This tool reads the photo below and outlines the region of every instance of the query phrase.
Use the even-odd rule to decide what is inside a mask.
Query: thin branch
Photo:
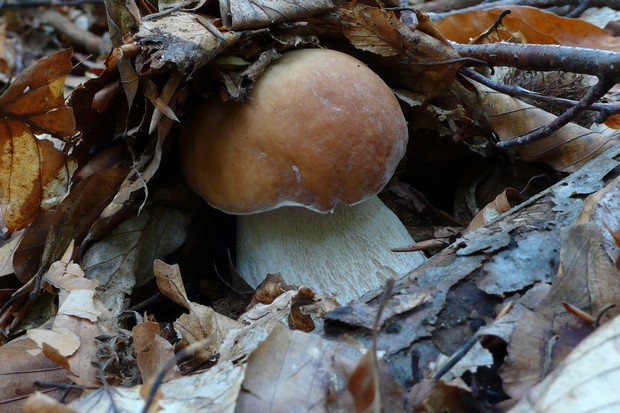
[[[548,136],[575,119],[595,102],[606,94],[615,84],[615,82],[607,79],[599,79],[598,83],[592,87],[576,105],[567,110],[548,124],[533,131],[510,140],[506,141],[498,142],[496,146],[501,149],[528,144]]]
[[[518,86],[508,85],[496,82],[469,68],[461,68],[461,73],[467,77],[492,89],[513,97],[526,97],[541,102],[570,108],[578,104],[578,101],[570,99],[544,95],[523,88]],[[603,112],[608,116],[620,113],[620,104],[600,103],[595,103],[590,106],[589,110]]]
[[[601,78],[616,82],[620,81],[620,53],[596,49],[572,47],[555,45],[523,44],[506,43],[502,42],[492,44],[468,45],[451,42],[454,49],[463,57],[468,57],[484,61],[493,66],[505,66],[514,67],[524,70],[547,71],[561,71],[592,75]]]
[[[482,39],[487,38],[491,33],[492,32],[496,31],[500,25],[503,25],[503,19],[512,12],[508,9],[505,10],[503,10],[497,18],[495,22],[491,26],[472,41],[471,42],[472,44],[476,44],[480,43]]]

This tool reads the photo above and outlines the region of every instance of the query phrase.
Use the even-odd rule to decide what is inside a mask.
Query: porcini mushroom
[[[390,248],[412,243],[412,239],[400,221],[376,196],[389,180],[405,152],[408,136],[405,118],[390,88],[376,74],[360,61],[346,54],[332,50],[304,49],[286,53],[266,69],[256,82],[248,99],[244,103],[224,102],[216,98],[197,104],[187,116],[182,131],[182,168],[188,184],[212,206],[225,212],[238,215],[237,264],[239,272],[254,288],[270,273],[280,272],[288,283],[311,287],[319,294],[337,293],[338,301],[345,303],[384,283],[386,279],[400,277],[418,266],[425,259],[421,253],[392,253]]]

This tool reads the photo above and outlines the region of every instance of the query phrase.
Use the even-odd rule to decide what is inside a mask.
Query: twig
[[[577,6],[563,17],[574,18],[576,18],[580,16],[586,9],[590,7],[591,0],[581,0]]]
[[[434,380],[438,380],[455,366],[467,353],[476,343],[478,340],[478,336],[474,335],[450,358],[432,378]]]
[[[481,42],[481,40],[489,36],[490,33],[497,30],[497,28],[501,25],[503,25],[503,19],[512,12],[508,9],[507,9],[503,11],[502,11],[495,21],[491,26],[472,41],[470,42],[473,44],[477,44]]]
[[[524,97],[547,103],[565,107],[571,107],[576,105],[578,101],[570,99],[544,95],[516,86],[498,83],[469,68],[461,68],[460,71],[467,77],[492,89],[513,97]],[[595,103],[590,106],[589,110],[603,112],[607,115],[611,115],[620,113],[620,104],[599,103]]]
[[[77,26],[70,19],[53,9],[47,9],[42,14],[41,18],[52,26],[56,30],[70,39],[72,43],[90,53],[99,54],[101,51],[102,39],[94,34]]]
[[[463,57],[468,57],[484,61],[490,66],[505,66],[514,67],[524,70],[547,71],[561,71],[592,75],[601,78],[616,82],[620,81],[620,53],[602,50],[554,45],[524,44],[505,43],[481,44],[466,45],[452,42],[454,49]]]
[[[599,82],[591,88],[577,104],[567,110],[548,124],[524,135],[512,139],[507,141],[498,142],[496,146],[501,149],[528,144],[548,136],[575,119],[595,102],[606,94],[615,84],[615,82],[607,79],[599,79]]]

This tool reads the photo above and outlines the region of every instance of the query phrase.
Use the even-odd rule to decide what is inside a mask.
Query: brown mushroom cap
[[[228,213],[247,214],[265,211],[288,205],[298,205],[320,212],[331,212],[338,203],[353,205],[376,194],[385,186],[405,152],[408,137],[406,122],[400,107],[390,88],[373,72],[360,61],[346,54],[331,50],[305,49],[286,53],[266,70],[257,81],[249,98],[243,103],[224,103],[217,98],[196,105],[188,115],[182,130],[182,165],[188,184],[211,205]]]

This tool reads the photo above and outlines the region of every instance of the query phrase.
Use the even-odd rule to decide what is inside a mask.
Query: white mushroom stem
[[[254,287],[261,283],[268,273],[281,273],[286,283],[313,288],[316,293],[324,295],[336,293],[339,303],[345,304],[384,284],[387,279],[402,277],[422,263],[425,258],[421,252],[391,253],[391,248],[412,244],[413,240],[399,219],[374,195],[362,203],[352,206],[339,205],[332,214],[321,214],[298,207],[283,207],[272,211],[238,217],[237,256],[238,269],[246,281]]]

